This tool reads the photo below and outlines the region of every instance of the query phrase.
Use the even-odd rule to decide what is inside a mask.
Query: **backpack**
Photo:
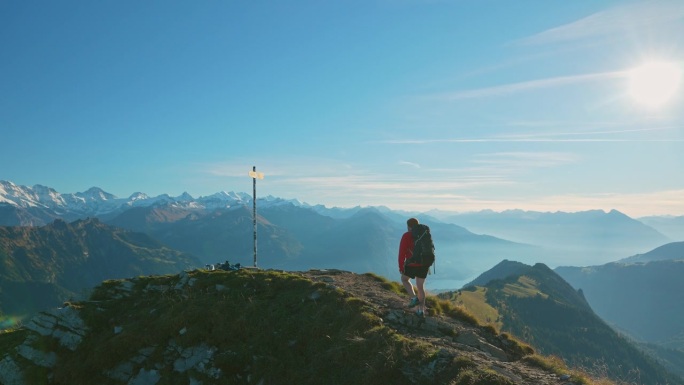
[[[423,224],[419,224],[412,227],[411,231],[414,241],[413,255],[407,262],[420,264],[424,266],[431,266],[435,261],[435,247],[431,236],[429,227]]]

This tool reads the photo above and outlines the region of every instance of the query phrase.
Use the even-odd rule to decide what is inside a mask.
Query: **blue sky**
[[[681,84],[656,105],[630,91],[634,68],[653,60],[669,64],[680,78],[684,63],[684,1],[642,1],[319,0],[313,1],[0,1],[0,178],[22,185],[44,184],[66,194],[97,186],[122,198],[139,191],[152,195],[189,193],[196,197],[223,191],[251,192],[250,168],[266,173],[257,193],[329,206],[384,205],[394,209],[463,211],[519,209],[545,211],[619,210],[635,217],[656,214],[684,215],[684,88]],[[676,75],[660,81],[677,85]]]

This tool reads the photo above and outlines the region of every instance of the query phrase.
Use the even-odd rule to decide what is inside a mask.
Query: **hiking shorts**
[[[425,279],[427,277],[430,266],[414,265],[408,265],[410,266],[405,266],[403,274],[411,278],[416,278],[416,277]]]

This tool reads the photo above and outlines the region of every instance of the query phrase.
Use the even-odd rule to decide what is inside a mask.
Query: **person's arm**
[[[412,241],[411,233],[407,232],[402,236],[400,243],[398,259],[399,269],[402,274],[404,271],[404,265],[406,259],[410,258],[410,244]]]

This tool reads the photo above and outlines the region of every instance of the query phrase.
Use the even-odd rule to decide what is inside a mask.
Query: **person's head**
[[[409,230],[413,228],[415,226],[419,224],[419,223],[418,219],[414,218],[411,218],[407,220],[407,226]]]

